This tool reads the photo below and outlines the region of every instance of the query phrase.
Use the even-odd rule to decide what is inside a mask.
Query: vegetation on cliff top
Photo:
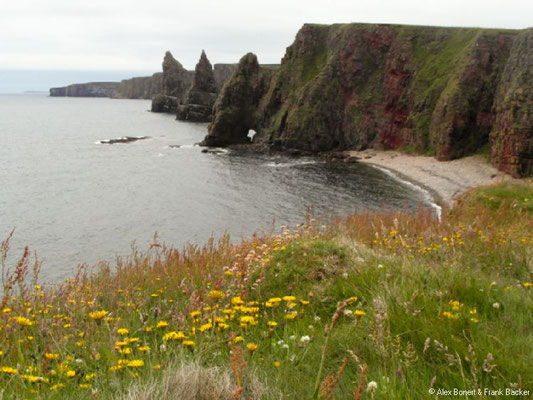
[[[292,231],[284,227],[279,234],[256,236],[235,246],[226,237],[201,247],[191,245],[180,251],[154,241],[147,254],[136,252],[113,268],[103,263],[92,275],[81,269],[77,276],[57,286],[43,287],[32,277],[28,250],[10,273],[3,272],[4,296],[0,305],[0,388],[3,398],[66,399],[230,398],[235,399],[321,398],[424,399],[431,388],[533,390],[533,283],[533,184],[526,182],[480,188],[465,195],[440,221],[421,210],[416,216],[403,213],[355,214],[342,221],[309,221]],[[2,256],[10,249],[8,239],[2,243]]]

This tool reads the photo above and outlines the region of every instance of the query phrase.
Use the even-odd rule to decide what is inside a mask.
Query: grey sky
[[[305,1],[275,0],[260,2],[249,0],[186,0],[139,1],[135,0],[0,0],[0,69],[61,70],[74,70],[159,71],[165,49],[170,51],[188,68],[193,68],[199,56],[201,49],[205,49],[211,62],[236,62],[245,52],[254,51],[263,63],[278,63],[297,31],[304,22],[326,23],[341,22],[387,22],[430,25],[523,28],[533,25],[533,2],[523,0],[445,0],[350,0],[309,0]]]

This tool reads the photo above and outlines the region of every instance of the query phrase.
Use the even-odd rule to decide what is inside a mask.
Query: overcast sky
[[[390,0],[274,0],[259,2],[251,0],[151,0],[0,0],[0,70],[63,70],[138,71],[155,72],[160,70],[163,54],[168,48],[186,68],[193,69],[202,48],[213,62],[235,62],[248,51],[254,51],[262,63],[277,63],[303,23],[366,22],[378,22],[431,25],[524,28],[533,25],[533,1],[519,0],[406,0],[402,1]]]

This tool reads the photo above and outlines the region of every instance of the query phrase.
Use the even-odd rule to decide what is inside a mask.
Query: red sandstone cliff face
[[[496,167],[516,177],[533,175],[533,30],[531,28],[520,33],[514,41],[508,60],[498,85],[494,108],[494,115],[495,121],[490,135],[491,143],[491,159]]]
[[[206,141],[212,136],[219,145],[245,141],[236,133],[235,126],[242,134],[253,128],[257,133],[254,142],[273,148],[319,151],[372,148],[384,149],[408,147],[421,152],[432,153],[442,160],[456,158],[475,151],[487,143],[496,117],[498,83],[504,74],[518,31],[357,24],[305,25],[298,33],[293,44],[288,47],[280,68],[272,74],[263,76],[263,85],[250,85],[245,79],[256,79],[257,72],[235,74],[221,94]],[[262,91],[236,91],[235,87],[263,87]],[[245,122],[235,119],[244,106],[246,110]],[[524,78],[519,84],[531,90],[531,80]],[[523,43],[521,52],[531,53],[531,44]],[[512,117],[502,115],[501,122]],[[226,133],[232,140],[224,140]]]

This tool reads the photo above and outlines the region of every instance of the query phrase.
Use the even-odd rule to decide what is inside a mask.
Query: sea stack
[[[196,122],[211,122],[212,109],[217,97],[218,90],[212,65],[208,59],[204,50],[202,50],[201,56],[195,68],[193,83],[185,98],[184,104],[177,106],[177,119],[180,120]]]
[[[162,64],[163,73],[162,84],[162,93],[155,96],[152,100],[152,112],[175,112],[178,104],[182,103],[187,90],[191,85],[193,77],[193,73],[185,69],[173,56],[170,51],[167,51]]]

